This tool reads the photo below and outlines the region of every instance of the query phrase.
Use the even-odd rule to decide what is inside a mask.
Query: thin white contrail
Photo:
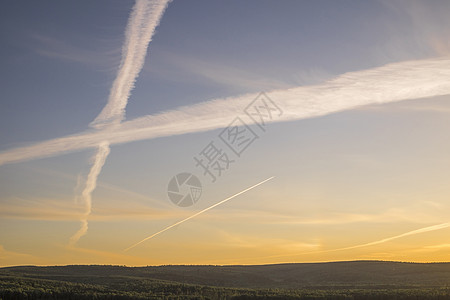
[[[81,219],[81,226],[79,230],[70,238],[70,244],[73,245],[83,236],[85,235],[88,229],[88,218],[91,212],[92,208],[92,192],[96,189],[98,175],[99,175],[103,166],[110,151],[109,143],[105,141],[99,145],[98,150],[94,158],[93,164],[87,177],[85,185],[80,198],[82,202],[85,206],[85,211]]]
[[[160,231],[157,232],[149,236],[129,247],[123,250],[125,251],[125,252],[152,238],[168,230],[189,220],[211,209],[232,199],[268,181],[274,178],[274,176],[271,177],[266,179],[248,188],[229,197],[219,202],[200,211],[188,217],[169,226]]]
[[[348,250],[365,247],[371,246],[388,242],[393,240],[412,235],[438,230],[450,227],[450,223],[444,223],[440,224],[426,227],[411,231],[398,235],[367,243],[353,246],[330,250],[326,251],[337,251]]]
[[[437,230],[444,229],[450,227],[450,223],[444,223],[430,226],[411,231],[398,235],[382,239],[367,243],[351,246],[345,247],[326,250],[312,251],[305,252],[294,254],[289,254],[275,255],[262,257],[258,257],[257,259],[272,258],[289,257],[301,255],[314,254],[334,252],[349,250],[371,246],[385,243],[394,240],[404,237],[418,234]]]
[[[116,78],[113,83],[107,104],[99,115],[90,125],[94,128],[108,130],[118,125],[124,118],[125,110],[131,91],[134,87],[135,81],[144,64],[148,46],[158,24],[169,1],[167,0],[152,1],[146,0],[137,0],[130,15],[125,35],[125,42],[122,51],[122,60]],[[73,245],[88,231],[88,218],[91,212],[92,202],[92,193],[95,189],[97,180],[103,166],[110,151],[109,142],[103,142],[98,145],[98,149],[93,163],[80,198],[86,206],[86,211],[81,220],[81,228],[70,238],[70,244]]]
[[[384,103],[450,94],[450,57],[395,63],[372,69],[343,74],[335,79],[319,85],[300,87],[282,90],[276,90],[266,93],[275,103],[283,109],[283,115],[273,122],[297,120],[321,116],[370,104]],[[108,140],[112,145],[160,137],[211,130],[225,127],[237,116],[243,113],[243,109],[258,95],[247,94],[241,96],[209,101],[154,115],[150,115],[121,123],[113,128],[104,128],[98,131],[90,131],[70,136],[55,139],[28,146],[7,150],[0,153],[0,165],[5,164],[58,155],[64,153],[78,151],[89,148],[96,148],[101,141]]]

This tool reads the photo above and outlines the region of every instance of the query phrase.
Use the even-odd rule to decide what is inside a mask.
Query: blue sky
[[[378,1],[364,3],[316,1],[312,2],[288,1],[281,5],[274,1],[259,1],[257,6],[250,1],[245,5],[238,1],[221,2],[194,1],[189,3],[171,3],[159,27],[127,111],[128,118],[140,117],[143,111],[151,113],[209,99],[321,81],[345,72],[373,67],[401,59],[419,58],[429,54],[429,49],[410,48],[414,28],[406,28],[410,22],[405,13],[396,13]],[[8,142],[35,141],[80,131],[96,116],[106,102],[108,91],[120,58],[123,33],[132,1],[116,1],[111,4],[82,2],[66,3],[9,1],[2,14],[3,42],[2,55],[5,66],[2,73],[4,100],[2,104],[2,128],[8,126],[11,134],[5,134],[2,145],[6,148]],[[390,40],[400,38],[398,49],[389,49]],[[35,121],[31,129],[24,124],[23,119]],[[15,136],[24,136],[17,140],[10,140]],[[27,81],[27,89],[23,88],[22,83]],[[399,19],[406,19],[401,25]]]
[[[77,218],[83,205],[74,201],[80,193],[92,164],[93,149],[79,151],[0,166],[0,202],[3,212],[0,218],[0,247],[7,264],[118,263],[122,264],[207,263],[254,263],[371,258],[409,260],[449,260],[445,250],[447,229],[392,243],[378,249],[366,248],[329,254],[320,251],[366,243],[421,228],[447,222],[445,212],[449,211],[448,177],[450,141],[446,135],[450,126],[448,96],[443,93],[422,100],[410,96],[408,101],[360,107],[316,118],[271,124],[218,181],[211,184],[192,159],[211,141],[217,140],[222,128],[113,145],[92,195],[93,210],[88,233],[79,240],[77,248],[64,248],[69,239],[79,226]],[[180,1],[174,0],[169,4],[149,45],[147,56],[126,108],[126,121],[216,99],[322,84],[345,73],[368,70],[389,64],[449,57],[450,5],[447,1]],[[125,30],[134,1],[6,1],[0,13],[1,58],[0,150],[6,152],[42,141],[93,130],[89,125],[104,108],[120,63]],[[126,256],[121,254],[122,249],[192,213],[209,206],[270,176],[277,176],[274,180],[194,221],[184,224]],[[173,175],[185,171],[197,174],[204,185],[203,196],[196,205],[183,209],[173,205],[166,197],[167,184]],[[175,245],[183,250],[183,255],[169,252]],[[57,253],[46,254],[44,250],[50,243]],[[242,111],[237,107],[229,122]],[[98,257],[105,250],[105,261]]]

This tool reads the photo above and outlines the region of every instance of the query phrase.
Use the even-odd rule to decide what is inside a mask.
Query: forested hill
[[[0,268],[0,274],[14,274],[36,278],[49,279],[60,279],[81,282],[110,277],[134,277],[178,282],[183,283],[232,287],[263,288],[293,288],[317,286],[332,286],[397,285],[450,286],[450,263],[413,263],[370,261],[353,261],[351,262],[306,263],[242,266],[238,265],[228,266],[195,266],[179,265],[136,267],[93,265],[50,266],[46,267],[25,266]]]
[[[77,298],[91,299],[89,295],[95,294],[97,298],[122,299],[162,297],[180,297],[231,298],[237,296],[253,297],[259,296],[267,298],[275,297],[300,299],[304,296],[316,296],[320,299],[331,299],[325,295],[359,295],[363,298],[370,294],[385,296],[393,294],[415,297],[438,297],[428,299],[450,299],[450,263],[411,263],[372,261],[353,261],[348,262],[308,263],[241,266],[182,266],[178,265],[135,267],[92,265],[49,266],[45,267],[25,266],[0,268],[1,298],[8,299],[49,299],[56,296],[65,297],[75,294]],[[398,297],[398,299],[411,299]]]

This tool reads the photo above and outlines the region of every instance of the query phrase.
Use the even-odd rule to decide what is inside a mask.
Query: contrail
[[[196,213],[180,221],[175,223],[156,233],[150,236],[149,236],[133,245],[123,250],[125,251],[125,252],[152,238],[168,230],[189,220],[211,209],[232,199],[258,186],[274,178],[274,176],[271,177],[266,179],[248,188],[229,197],[215,204]]]
[[[157,1],[137,0],[130,15],[125,35],[125,42],[122,51],[122,60],[115,80],[112,86],[107,104],[99,115],[89,126],[99,129],[109,130],[120,124],[124,118],[125,110],[131,91],[134,87],[135,81],[144,64],[148,46],[158,24],[169,1],[165,0]],[[70,238],[70,244],[73,245],[88,231],[88,217],[91,213],[92,199],[92,193],[96,186],[97,179],[108,155],[110,151],[109,142],[102,141],[99,145],[94,161],[85,184],[85,188],[82,192],[81,197],[86,206],[86,211],[81,220],[81,228]]]
[[[331,250],[326,251],[334,251],[349,250],[364,247],[380,244],[394,240],[400,238],[408,236],[427,232],[432,231],[438,230],[450,227],[450,223],[444,223],[436,225],[435,225],[415,230],[411,231],[398,235],[392,237],[386,238],[372,242],[367,243],[348,247]]]
[[[124,118],[125,110],[131,91],[134,87],[136,79],[144,64],[148,46],[151,41],[155,31],[170,0],[151,1],[147,0],[137,0],[130,16],[125,35],[125,42],[122,51],[122,59],[117,76],[112,86],[107,104],[102,111],[90,125],[95,128],[100,128],[114,124],[120,123]]]
[[[92,208],[92,192],[96,189],[98,175],[99,175],[103,166],[110,151],[109,143],[105,141],[99,145],[97,153],[94,158],[94,161],[86,180],[85,186],[81,194],[81,199],[85,206],[85,212],[81,220],[81,227],[70,239],[70,244],[73,245],[84,235],[85,235],[88,229],[88,223],[87,219],[91,212]]]
[[[450,94],[450,57],[446,57],[395,63],[372,69],[347,73],[323,84],[266,92],[267,96],[283,109],[283,116],[272,121],[276,122],[297,120],[316,117],[350,109],[364,105],[385,103]],[[149,115],[119,124],[113,128],[104,128],[98,131],[91,131],[47,141],[28,146],[7,150],[0,153],[0,165],[4,164],[24,161],[97,147],[100,141],[108,140],[111,145],[174,135],[211,130],[225,127],[237,116],[243,113],[243,110],[258,94],[247,94],[240,96],[214,100],[180,108],[154,115]]]
[[[386,238],[371,242],[352,246],[346,247],[327,250],[315,251],[311,251],[295,254],[271,255],[273,256],[258,257],[258,259],[269,258],[289,257],[294,256],[310,254],[326,253],[333,252],[349,250],[366,247],[380,244],[404,237],[418,234],[437,230],[444,229],[450,227],[450,223],[444,223],[440,224],[434,225],[410,231],[402,234]]]

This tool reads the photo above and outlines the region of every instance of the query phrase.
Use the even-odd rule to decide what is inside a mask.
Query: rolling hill
[[[8,267],[0,268],[1,299],[34,299],[31,295],[39,294],[41,298],[59,295],[65,299],[71,295],[76,295],[74,299],[153,299],[163,298],[174,299],[178,298],[237,299],[263,298],[268,299],[432,299],[450,299],[450,263],[413,263],[374,261],[352,261],[348,262],[305,263],[243,266],[239,265],[225,266],[170,265],[166,266],[133,267],[93,265],[51,266],[44,267],[28,266]],[[22,298],[13,298],[14,295],[22,295]]]

